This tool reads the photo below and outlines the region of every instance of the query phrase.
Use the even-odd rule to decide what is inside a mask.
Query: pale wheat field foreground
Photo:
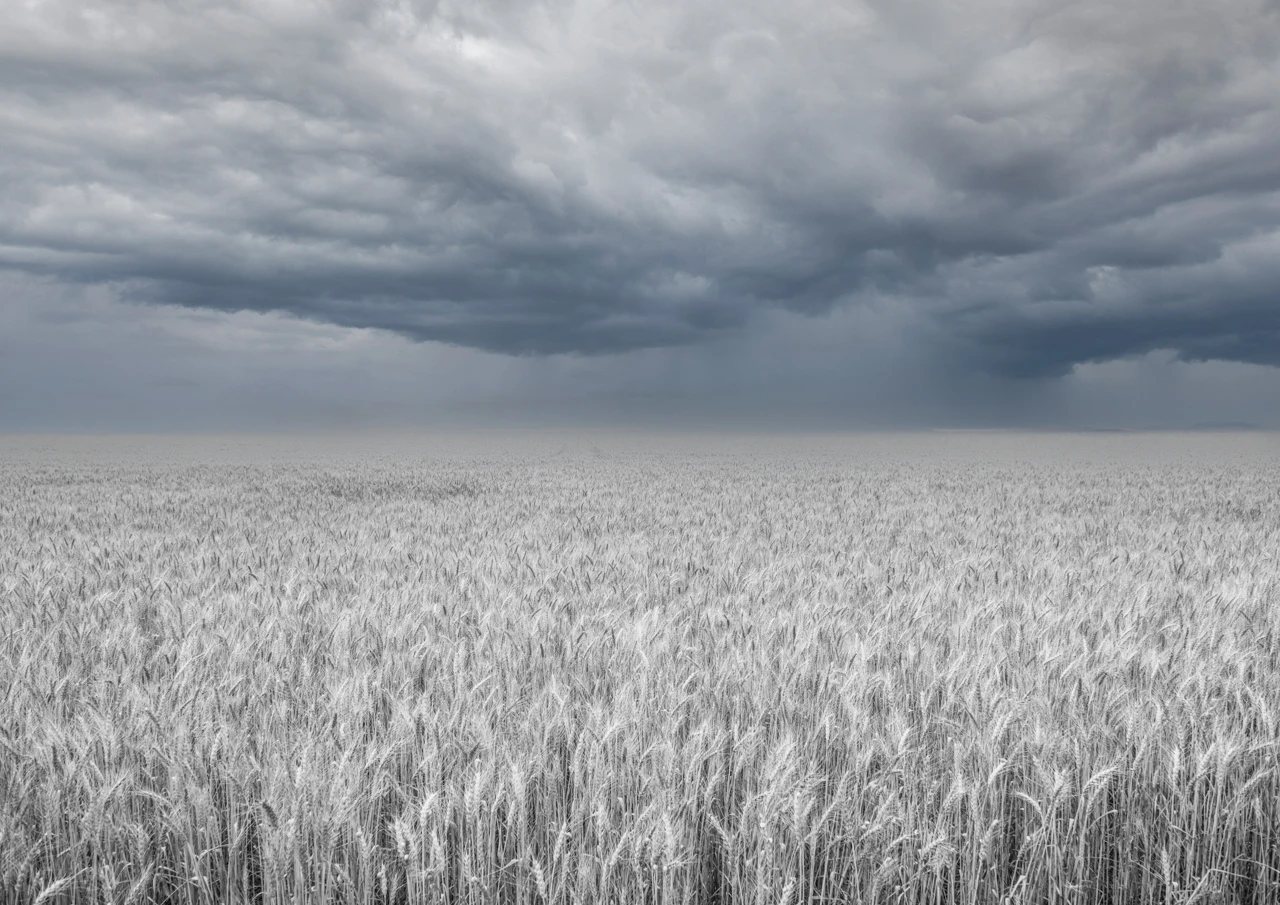
[[[914,436],[691,444],[505,435],[471,440],[471,450],[425,438],[385,450],[312,441],[310,452],[200,441],[0,438],[0,889],[3,902],[338,903],[1276,903],[1280,897],[1280,452],[1275,436]]]

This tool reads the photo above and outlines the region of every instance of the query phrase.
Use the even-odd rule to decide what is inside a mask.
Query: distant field
[[[498,433],[386,440],[0,438],[0,900],[6,903],[911,903],[1274,903],[1280,901],[1280,442],[1275,435],[926,435],[735,439]]]

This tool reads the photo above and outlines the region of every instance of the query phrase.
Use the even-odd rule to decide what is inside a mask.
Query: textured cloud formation
[[[418,343],[385,331],[352,329],[275,314],[121,302],[109,288],[71,285],[0,272],[0,431],[338,429],[585,426],[672,429],[784,430],[949,427],[1187,427],[1208,423],[1251,423],[1280,429],[1280,368],[1223,361],[1180,362],[1168,350],[1106,363],[1081,365],[1061,379],[1027,380],[958,369],[920,341],[922,326],[907,310],[848,305],[819,316],[773,310],[697,344],[595,356],[513,356],[433,343]]]
[[[0,45],[0,265],[68,284],[109,284],[126,299],[226,311],[281,311],[330,325],[384,328],[406,336],[503,353],[606,353],[710,343],[780,311],[816,316],[840,308],[875,308],[951,368],[1009,376],[1065,375],[1074,365],[1172,349],[1179,357],[1280,365],[1280,6],[1272,0],[1202,2],[982,0],[966,3],[831,0],[655,2],[464,0],[197,3],[47,0],[9,5]]]

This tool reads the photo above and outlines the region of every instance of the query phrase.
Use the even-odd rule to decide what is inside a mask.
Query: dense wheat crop
[[[450,445],[435,439],[335,450],[166,442],[0,441],[0,896],[5,902],[340,903],[1275,903],[1280,897],[1280,457],[1273,438],[924,436],[689,444],[508,435]]]

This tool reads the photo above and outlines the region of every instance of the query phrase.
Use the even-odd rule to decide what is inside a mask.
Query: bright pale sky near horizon
[[[397,0],[242,0],[0,0],[0,430],[194,429],[555,422],[831,427],[1176,427],[1221,421],[1280,426],[1280,3],[1275,0],[795,0]]]

